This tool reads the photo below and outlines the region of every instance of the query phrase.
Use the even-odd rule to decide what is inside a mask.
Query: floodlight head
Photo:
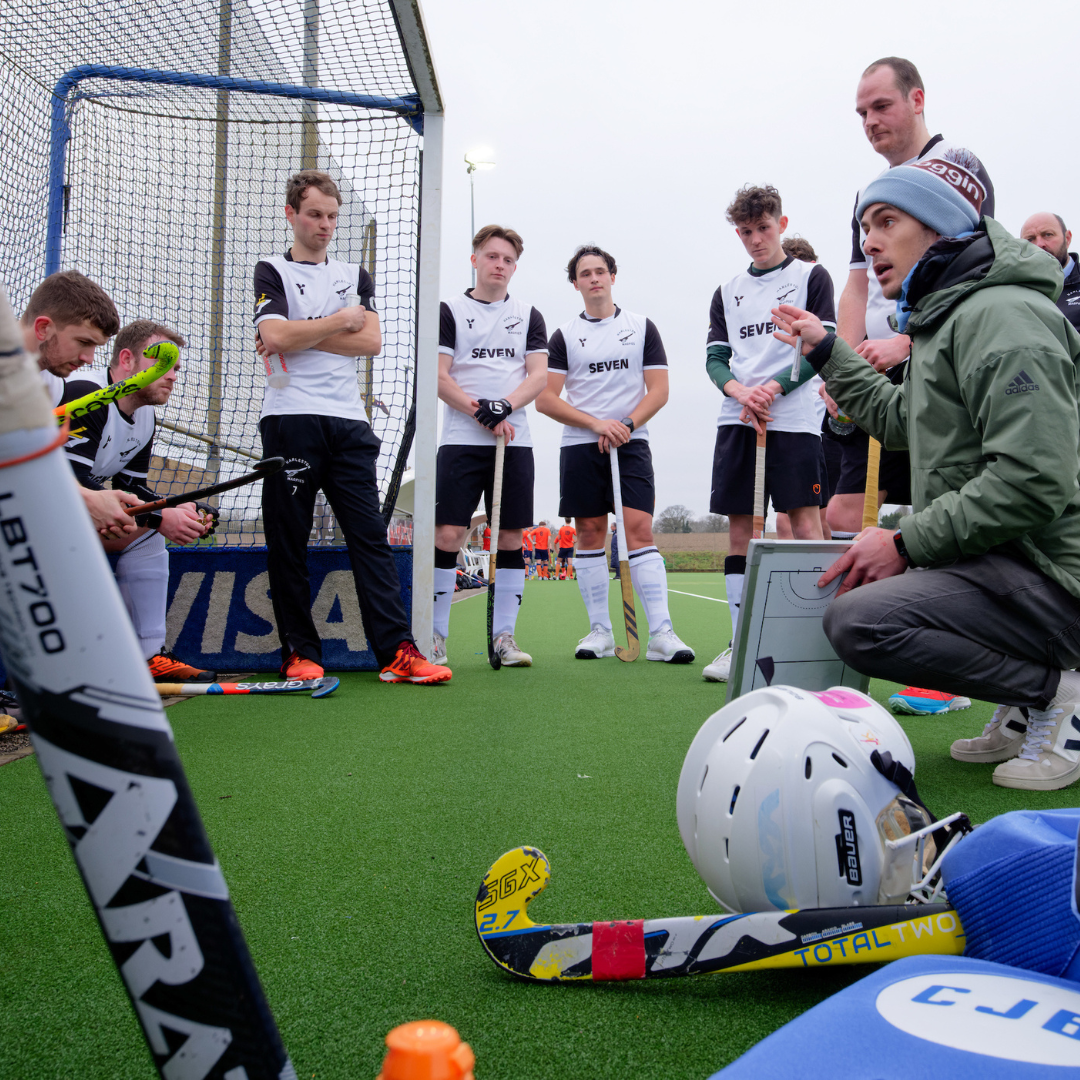
[[[480,149],[467,152],[463,157],[468,167],[467,172],[469,175],[478,170],[485,170],[494,168],[496,163],[492,159],[494,155],[490,150],[484,149]]]

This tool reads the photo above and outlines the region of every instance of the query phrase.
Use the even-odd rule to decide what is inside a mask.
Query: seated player
[[[591,628],[577,646],[576,659],[594,659],[616,655],[609,608],[609,580],[603,554],[609,514],[615,509],[609,449],[617,447],[626,535],[624,539],[633,585],[645,607],[649,628],[647,660],[677,663],[691,663],[696,653],[674,633],[668,609],[666,567],[653,541],[652,529],[655,489],[647,423],[668,400],[667,357],[659,334],[651,320],[616,307],[611,295],[617,269],[614,257],[596,246],[583,246],[576,251],[567,267],[568,278],[585,302],[585,312],[556,330],[551,339],[547,387],[537,400],[537,409],[564,424],[560,457],[560,515],[575,516],[580,545],[577,555],[577,578]]]
[[[217,673],[186,664],[165,648],[169,560],[165,541],[187,545],[212,532],[218,512],[206,504],[187,503],[136,518],[137,529],[129,536],[104,541],[123,599],[153,676],[157,682],[214,682]],[[164,405],[170,398],[180,369],[180,361],[171,370],[142,389],[79,419],[72,426],[66,452],[80,485],[91,490],[102,490],[106,479],[146,503],[161,497],[147,486],[156,422],[154,406]],[[166,339],[183,348],[186,340],[173,330],[149,320],[138,320],[121,329],[116,336],[108,372],[109,383],[120,382],[155,363],[142,355],[145,348]],[[69,380],[64,399],[73,400],[95,390],[97,384],[88,380]]]
[[[80,368],[93,362],[96,348],[104,344],[119,328],[119,318],[114,303],[100,286],[77,271],[61,271],[48,276],[32,294],[20,322],[25,352],[38,358],[38,366],[53,407],[59,406],[64,395],[66,378]],[[139,503],[138,497],[123,491],[97,491],[79,487],[96,529],[104,536],[117,537],[132,533],[136,527],[124,508]]]
[[[576,541],[577,532],[572,525],[570,517],[564,517],[564,523],[560,528],[557,535],[558,555],[558,576],[561,581],[574,576],[573,563],[574,548]]]
[[[530,666],[533,658],[518,647],[513,635],[524,592],[523,532],[533,521],[534,461],[526,408],[546,383],[547,345],[545,322],[536,308],[507,294],[523,248],[521,237],[513,230],[490,224],[479,230],[473,240],[472,266],[476,269],[476,286],[442,303],[439,351],[439,398],[444,402],[443,427],[437,459],[436,495],[435,588],[450,577],[475,509],[482,497],[490,520],[497,436],[506,437],[499,535],[495,538],[493,646],[504,667]],[[445,663],[451,599],[446,595],[436,598],[433,615],[435,660]]]
[[[835,327],[832,281],[823,267],[783,254],[782,235],[788,223],[776,188],[746,186],[738,192],[725,214],[752,260],[750,268],[716,290],[711,303],[707,356],[707,372],[724,397],[718,422],[709,512],[730,517],[730,548],[723,570],[735,639],[748,549],[753,529],[756,433],[766,430],[766,493],[776,510],[787,514],[796,539],[822,539],[820,509],[826,480],[820,442],[820,401],[810,383],[815,372],[803,361],[797,381],[790,380],[793,350],[775,338],[771,311],[781,299],[813,311],[823,322]],[[706,681],[726,681],[730,672],[731,644],[702,670]]]
[[[550,579],[550,550],[551,532],[546,522],[542,520],[537,527],[532,530],[533,557],[538,577],[542,579]]]

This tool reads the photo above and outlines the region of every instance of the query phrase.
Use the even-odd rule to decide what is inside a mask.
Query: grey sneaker
[[[515,666],[528,667],[532,665],[532,657],[528,654],[519,649],[511,632],[507,631],[496,636],[494,640],[494,650],[501,660],[502,666]]]
[[[581,659],[596,659],[615,656],[615,640],[611,630],[599,624],[594,624],[589,634],[580,640],[574,658]]]
[[[431,664],[448,666],[446,643],[446,638],[437,632],[433,632],[433,651],[430,660]]]
[[[702,672],[702,676],[705,681],[718,682],[725,682],[729,679],[732,654],[732,648],[729,646],[716,657],[712,663],[705,666]]]
[[[695,658],[694,650],[679,639],[671,628],[657,632],[649,637],[646,659],[650,661],[659,661],[682,664],[692,662]]]
[[[1028,730],[1018,756],[997,766],[992,778],[995,785],[1026,790],[1056,790],[1069,786],[1080,778],[1080,719],[1077,715],[1080,701],[1072,701],[1044,711],[1028,708]]]
[[[1019,753],[1028,729],[1027,708],[998,706],[991,719],[985,726],[982,735],[971,739],[960,739],[953,742],[950,749],[951,756],[958,761],[986,763],[1008,761]]]

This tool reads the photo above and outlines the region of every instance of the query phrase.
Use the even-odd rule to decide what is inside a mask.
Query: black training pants
[[[1045,708],[1058,687],[1060,669],[1075,669],[1080,663],[1080,601],[1025,560],[988,552],[939,569],[911,570],[899,576],[863,585],[836,599],[824,613],[824,631],[840,657],[859,672],[875,677],[1006,705]]]
[[[312,619],[307,550],[317,491],[323,490],[345,538],[365,631],[380,666],[390,663],[400,642],[414,640],[401,598],[399,579],[380,510],[376,470],[380,442],[365,421],[309,414],[267,416],[259,422],[265,456],[284,456],[286,468],[263,481],[262,501],[271,598],[285,662],[292,652],[321,664],[321,643]]]

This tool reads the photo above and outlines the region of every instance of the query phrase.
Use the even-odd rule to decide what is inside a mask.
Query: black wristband
[[[151,529],[156,531],[160,528],[163,519],[159,510],[138,515],[134,518],[137,526]]]
[[[809,354],[805,354],[804,358],[809,362],[815,371],[819,373],[831,357],[832,348],[836,340],[837,334],[829,332]]]
[[[915,565],[908,552],[904,543],[901,530],[897,529],[893,535],[894,544],[898,553],[904,560],[908,567],[914,567]]]
[[[628,416],[621,419],[620,422],[624,425],[628,427],[632,434],[635,429],[635,425],[633,419]]]

